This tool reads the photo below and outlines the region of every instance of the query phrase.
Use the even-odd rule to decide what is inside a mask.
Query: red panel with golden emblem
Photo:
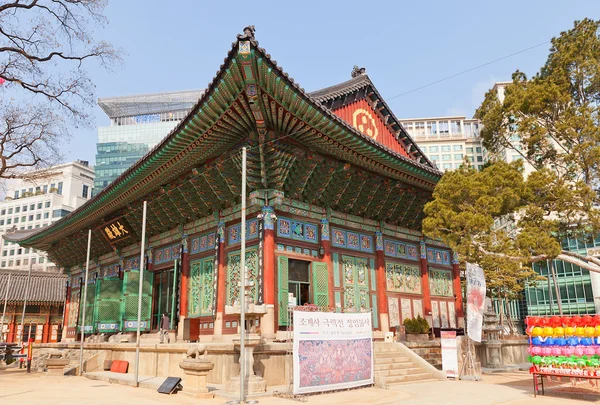
[[[393,133],[386,125],[377,113],[373,109],[365,99],[337,108],[334,113],[352,126],[357,129],[365,135],[371,137],[379,143],[396,152],[408,157],[409,155],[400,143],[396,139]]]

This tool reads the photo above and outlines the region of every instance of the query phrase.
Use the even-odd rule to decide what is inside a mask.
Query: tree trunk
[[[560,293],[558,285],[557,275],[554,264],[554,260],[550,260],[550,269],[552,276],[555,292],[555,296],[556,296],[559,313],[560,316],[563,316],[562,306],[562,302]]]

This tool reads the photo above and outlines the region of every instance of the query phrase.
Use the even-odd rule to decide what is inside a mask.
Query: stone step
[[[387,351],[385,352],[375,352],[374,354],[375,358],[386,358],[399,357],[404,355],[404,353],[399,351]]]
[[[386,382],[391,377],[401,376],[416,375],[420,374],[422,373],[421,369],[413,367],[410,368],[386,370],[377,372],[378,374],[379,375],[386,378]]]
[[[382,358],[378,358],[377,355],[374,359],[374,364],[390,364],[401,363],[409,361],[408,357],[400,356]]]
[[[405,362],[398,363],[380,364],[374,364],[374,370],[377,371],[382,371],[398,369],[406,369],[414,367],[414,363],[412,362],[409,361]]]
[[[431,375],[428,373],[417,373],[411,374],[398,376],[394,376],[386,377],[385,380],[386,384],[393,384],[409,382],[413,382],[423,380],[431,379]]]

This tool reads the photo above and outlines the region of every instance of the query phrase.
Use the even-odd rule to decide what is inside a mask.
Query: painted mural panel
[[[413,300],[413,311],[414,317],[420,316],[423,317],[423,307],[422,300]]]
[[[205,259],[192,262],[190,266],[189,294],[188,307],[188,316],[192,317],[196,316],[212,314],[213,300],[214,276],[214,259],[211,257]]]
[[[450,270],[434,269],[430,269],[429,272],[430,294],[433,296],[449,297],[453,296],[452,276],[452,272]]]
[[[431,301],[432,307],[432,308],[433,328],[439,328],[440,326],[440,317],[438,303],[437,301]]]
[[[386,262],[386,280],[387,290],[397,292],[415,294],[421,294],[422,290],[420,270],[418,266],[415,266],[391,262]]]
[[[390,327],[395,327],[400,325],[400,316],[398,302],[398,298],[388,297],[388,303],[389,317]]]
[[[411,307],[411,300],[406,298],[402,298],[401,301],[401,318],[403,322],[405,319],[409,319],[413,317]]]
[[[229,254],[228,261],[227,299],[227,305],[239,304],[239,287],[241,280],[241,255],[239,251]],[[257,294],[257,283],[258,261],[258,253],[256,248],[246,250],[246,266],[248,270],[248,277],[245,279],[252,283],[251,295],[255,301]]]
[[[449,323],[451,328],[456,328],[456,319],[455,306],[454,302],[448,302],[448,313]]]
[[[441,327],[444,328],[448,328],[449,326],[448,318],[447,303],[442,301],[439,302],[440,311]]]

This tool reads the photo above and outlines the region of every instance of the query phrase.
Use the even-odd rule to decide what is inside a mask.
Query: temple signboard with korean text
[[[128,222],[126,221],[124,217],[120,217],[104,224],[98,228],[104,237],[110,244],[114,244],[126,239],[133,235],[132,229]]]

